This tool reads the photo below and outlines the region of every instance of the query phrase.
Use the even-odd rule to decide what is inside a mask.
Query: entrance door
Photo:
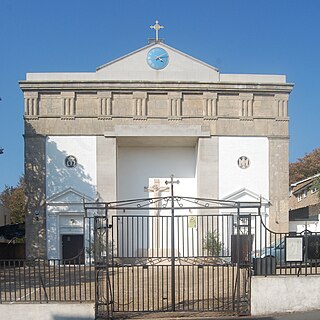
[[[77,259],[80,263],[84,263],[83,242],[83,235],[62,235],[62,258],[65,260]]]

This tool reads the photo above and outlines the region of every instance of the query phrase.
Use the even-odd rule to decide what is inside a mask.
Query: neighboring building
[[[146,195],[145,187],[161,184],[173,174],[181,181],[175,192],[188,196],[243,201],[257,201],[261,195],[272,206],[265,205],[262,210],[263,217],[274,231],[288,231],[288,199],[287,195],[288,175],[288,97],[293,87],[283,75],[223,74],[216,68],[194,58],[160,41],[153,41],[146,46],[97,68],[95,73],[28,73],[25,80],[19,82],[24,95],[25,117],[25,176],[29,198],[26,219],[27,256],[43,255],[53,259],[72,255],[69,249],[83,247],[83,199],[90,201],[110,201],[153,196],[152,192]]]
[[[313,176],[297,182],[290,185],[290,189],[289,208],[289,218],[290,222],[289,226],[289,230],[293,232],[301,232],[306,229],[310,231],[316,232],[320,232],[319,218],[320,210],[319,190],[314,184],[315,179],[319,177],[319,174]]]

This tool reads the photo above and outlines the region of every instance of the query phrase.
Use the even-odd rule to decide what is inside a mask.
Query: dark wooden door
[[[62,258],[65,260],[71,259],[75,259],[81,263],[85,262],[84,261],[83,242],[83,235],[63,235],[62,238]]]

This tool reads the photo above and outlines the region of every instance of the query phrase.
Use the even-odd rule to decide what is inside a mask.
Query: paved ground
[[[276,315],[261,317],[255,317],[239,318],[242,320],[247,320],[245,319],[252,320],[256,320],[254,319],[261,320],[320,320],[320,310],[316,310],[318,311],[307,312],[299,313],[301,312],[283,314],[281,315]]]
[[[227,316],[222,314],[218,314],[213,317],[208,315],[199,317],[199,316],[182,315],[178,316],[171,316],[170,313],[163,313],[161,318],[155,317],[150,316],[146,318],[144,315],[143,317],[135,316],[126,319],[132,319],[137,320],[142,319],[163,320],[163,319],[176,320],[183,320],[181,319],[188,320],[202,320],[206,319],[215,320],[219,319],[224,320],[320,320],[320,310],[316,310],[318,311],[289,313],[283,314],[257,317],[249,316],[235,317],[237,316]],[[116,318],[119,319],[124,319],[126,318]]]

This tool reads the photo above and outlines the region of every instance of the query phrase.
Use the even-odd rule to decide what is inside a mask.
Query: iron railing
[[[89,225],[96,230],[86,241],[85,259],[81,256],[68,260],[0,260],[0,302],[74,302],[107,300],[107,306],[115,311],[172,310],[172,299],[174,287],[175,310],[233,310],[239,288],[242,297],[247,293],[251,275],[267,276],[272,275],[320,275],[320,234],[306,229],[298,233],[275,233],[267,228],[259,215],[242,215],[238,220],[233,214],[217,215],[175,215],[174,286],[172,286],[172,256],[170,232],[171,228],[171,217],[123,214],[107,217],[91,217]],[[294,258],[290,257],[288,246],[292,238],[297,238]]]
[[[78,258],[67,260],[44,260],[40,259],[30,260],[0,260],[0,303],[9,302],[79,302],[89,301],[93,302],[95,298],[95,288],[94,267],[91,265],[82,264],[79,256]]]

